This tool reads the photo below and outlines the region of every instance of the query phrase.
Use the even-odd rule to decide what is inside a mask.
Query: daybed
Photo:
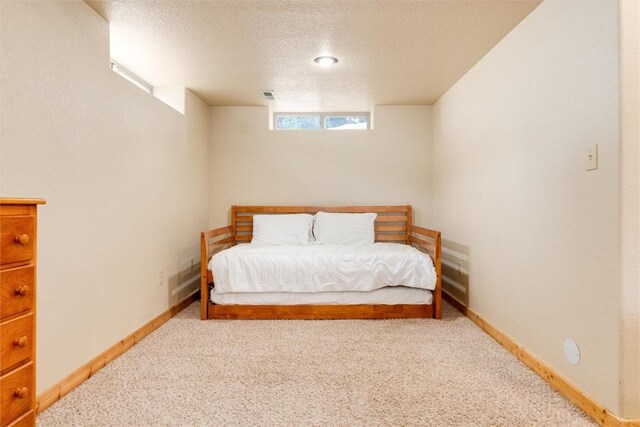
[[[201,319],[364,319],[387,318],[441,318],[441,239],[440,232],[412,225],[412,207],[408,205],[402,206],[360,206],[338,207],[296,206],[235,206],[231,208],[231,225],[201,233]],[[373,268],[368,256],[382,247],[389,247],[398,252],[420,253],[405,246],[377,244],[377,242],[406,244],[428,255],[432,259],[434,273],[432,291],[401,286],[377,289],[372,292],[342,292],[338,289],[332,289],[328,292],[297,293],[293,292],[266,292],[262,294],[250,293],[251,284],[247,284],[249,293],[217,293],[214,287],[216,272],[209,271],[208,266],[213,256],[226,249],[235,248],[224,253],[251,253],[267,250],[251,244],[253,228],[253,215],[304,214],[314,215],[319,212],[340,213],[376,213],[375,224],[375,245],[359,250],[358,255],[368,262],[352,261],[361,268]],[[323,254],[323,249],[309,248],[315,258]],[[309,275],[316,271],[325,271],[311,268]],[[338,249],[324,251],[334,254]],[[400,277],[410,277],[414,280],[414,274]],[[247,263],[247,258],[243,258],[241,262]]]

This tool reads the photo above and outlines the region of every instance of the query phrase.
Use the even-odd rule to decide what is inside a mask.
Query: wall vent
[[[262,90],[261,92],[264,98],[268,100],[276,100],[275,92],[272,90]]]

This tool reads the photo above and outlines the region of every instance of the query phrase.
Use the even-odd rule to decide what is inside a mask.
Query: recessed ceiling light
[[[313,61],[322,66],[329,66],[337,63],[338,59],[334,57],[328,56],[321,56],[314,59],[315,60]]]

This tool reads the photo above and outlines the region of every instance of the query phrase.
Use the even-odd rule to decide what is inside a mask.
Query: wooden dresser
[[[40,199],[12,199],[0,198],[0,427],[35,426],[35,377],[36,293],[36,275],[37,205],[45,202]]]

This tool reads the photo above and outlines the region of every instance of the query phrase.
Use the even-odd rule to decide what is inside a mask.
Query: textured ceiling
[[[86,2],[111,24],[111,57],[155,86],[187,86],[210,105],[271,105],[275,111],[350,111],[369,110],[373,105],[392,104],[432,104],[526,16],[539,4],[541,0],[430,0],[415,1],[335,0],[234,0],[186,1],[164,0],[92,0]],[[339,63],[331,68],[318,67],[312,59],[321,55],[337,56]],[[274,89],[278,101],[262,100],[261,89]]]

